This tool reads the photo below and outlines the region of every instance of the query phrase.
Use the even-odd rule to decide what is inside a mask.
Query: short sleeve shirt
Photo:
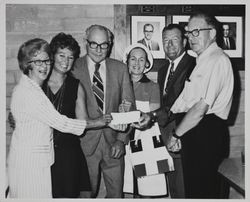
[[[153,82],[154,81],[149,81],[147,82],[138,82],[134,83],[133,87],[134,89],[135,97],[137,101],[148,101],[150,103],[160,103],[160,95],[159,86],[158,84]]]
[[[190,77],[190,81],[186,81],[184,88],[182,92],[170,110],[176,113],[187,112],[192,106],[202,99],[204,99],[205,103],[208,104],[209,108],[206,114],[214,114],[223,119],[227,119],[231,107],[232,101],[232,95],[233,91],[234,81],[233,73],[231,63],[227,55],[223,51],[222,49],[218,47],[216,43],[214,42],[200,55],[196,59],[197,64],[192,73]]]

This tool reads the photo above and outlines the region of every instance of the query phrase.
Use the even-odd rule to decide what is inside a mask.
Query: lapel
[[[143,46],[144,44],[147,48],[147,44],[145,39],[143,37]]]
[[[168,89],[170,89],[176,81],[180,75],[183,71],[184,68],[185,70],[187,63],[186,63],[188,56],[186,52],[185,54],[177,66],[172,79],[170,81],[168,85]]]
[[[85,57],[84,56],[83,61],[82,70],[84,71],[81,71],[82,75],[82,78],[85,78],[81,81],[86,85],[83,86],[88,86],[90,90],[91,88],[92,90],[92,84],[89,72],[87,61],[87,57]]]
[[[106,82],[105,97],[105,114],[108,110],[109,111],[111,100],[109,99],[112,99],[112,82],[110,82],[112,79],[112,71],[109,69],[111,69],[111,65],[112,65],[110,61],[107,59],[105,60],[106,66]]]
[[[160,69],[159,73],[158,77],[159,75],[159,81],[158,81],[160,89],[160,93],[162,94],[163,90],[166,77],[169,65],[169,61],[167,59],[166,62],[164,66]]]

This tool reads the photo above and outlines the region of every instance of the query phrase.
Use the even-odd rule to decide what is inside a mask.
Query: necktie
[[[227,45],[227,49],[231,49],[230,48],[229,38],[226,39]]]
[[[168,82],[171,80],[174,74],[174,62],[171,62],[171,64],[168,78]]]
[[[167,89],[170,82],[174,74],[174,62],[171,62],[170,69],[168,77],[166,86],[165,91],[167,94]]]
[[[228,37],[225,37],[225,41],[224,39],[226,47],[225,49],[230,49],[230,47]]]
[[[94,95],[96,99],[98,105],[101,112],[103,112],[104,100],[104,93],[103,82],[100,76],[99,70],[100,66],[99,62],[98,64],[97,62],[95,65],[95,71],[93,77],[93,84],[92,86]]]
[[[148,49],[151,50],[151,45],[149,41],[148,44]]]

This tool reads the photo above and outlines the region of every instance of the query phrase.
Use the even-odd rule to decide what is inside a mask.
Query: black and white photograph
[[[242,57],[243,51],[243,46],[242,48],[243,40],[243,32],[242,21],[242,17],[236,16],[233,17],[229,16],[217,16],[217,19],[221,22],[222,26],[223,40],[221,43],[222,43],[222,47],[227,54],[231,57]]]
[[[217,20],[218,19],[221,24],[221,29],[220,33],[222,37],[221,38],[220,45],[223,50],[231,57],[242,57],[243,51],[243,46],[242,48],[243,40],[243,32],[242,21],[242,17],[236,16],[237,17],[225,16],[216,16]],[[189,16],[173,16],[173,23],[177,23],[184,27],[185,28],[188,22]]]
[[[79,0],[46,0],[40,3],[29,0],[2,0],[0,4],[1,37],[0,58],[2,62],[0,85],[1,107],[0,126],[1,130],[0,143],[0,201],[32,200],[54,201],[54,199],[76,201],[94,199],[102,201],[112,199],[118,200],[151,199],[158,201],[173,199],[182,201],[186,199],[213,200],[249,200],[248,169],[249,165],[249,138],[245,134],[249,131],[248,95],[247,76],[249,60],[249,25],[247,17],[249,4],[246,0],[213,1],[189,4],[183,1],[162,1],[142,0],[134,1],[96,0],[83,2]]]
[[[164,54],[163,49],[161,42],[161,33],[165,25],[165,17],[163,16],[132,16],[131,19],[131,33],[132,33],[131,37],[132,43],[136,43],[134,42],[140,43],[146,46],[152,53],[155,59],[156,58],[164,58]]]

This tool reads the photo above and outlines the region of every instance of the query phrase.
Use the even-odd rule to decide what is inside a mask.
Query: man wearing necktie
[[[148,23],[143,26],[143,28],[144,38],[138,41],[138,43],[140,43],[144,45],[150,50],[154,51],[158,51],[159,49],[159,45],[157,41],[152,40],[153,35],[154,31],[154,26],[151,24]]]
[[[90,118],[98,117],[102,114],[106,114],[119,111],[119,106],[124,99],[131,104],[131,109],[135,109],[135,104],[134,95],[129,76],[128,69],[124,63],[107,57],[111,51],[113,36],[109,29],[100,25],[93,25],[86,29],[86,46],[87,54],[75,61],[73,75],[80,80],[86,92],[87,108],[88,114]],[[86,157],[89,170],[91,184],[92,190],[91,197],[96,197],[98,192],[98,184],[100,177],[99,169],[101,170],[106,188],[106,198],[122,198],[123,180],[124,161],[123,157],[125,149],[124,146],[128,140],[128,132],[119,132],[108,127],[104,127],[97,130],[88,130],[85,135],[81,140],[81,145]],[[81,197],[87,197],[84,192]]]
[[[234,38],[230,36],[230,29],[229,24],[224,24],[222,25],[223,31],[223,41],[222,48],[225,50],[235,50],[236,48],[235,42]]]
[[[234,85],[234,76],[232,66],[229,58],[218,45],[216,41],[218,32],[219,23],[215,17],[208,13],[203,13],[199,12],[191,15],[186,30],[186,34],[190,47],[197,55],[195,66],[181,93],[175,101],[171,108],[171,113],[175,115],[182,115],[178,121],[176,128],[172,132],[171,138],[169,142],[168,149],[173,152],[180,148],[180,140],[182,146],[181,150],[185,191],[185,198],[210,199],[214,199],[219,198],[220,184],[220,177],[218,174],[218,168],[223,159],[228,157],[229,152],[228,147],[229,133],[227,121],[232,104],[233,91]],[[139,123],[133,125],[138,128],[145,128],[153,120],[157,119],[162,111],[168,109],[162,109],[151,112],[142,114]]]
[[[184,35],[185,31],[180,25],[176,24],[171,24],[163,29],[162,34],[163,46],[166,58],[165,64],[159,69],[158,76],[158,81],[160,88],[161,102],[161,106],[165,109],[170,109],[181,92],[184,86],[185,80],[186,82],[195,65],[195,58],[190,56],[185,50],[187,40]],[[180,153],[174,153],[170,152],[171,156],[172,156],[174,161],[175,171],[167,174],[169,185],[171,198],[185,198],[185,197],[182,166]],[[158,118],[158,122],[161,130],[162,136],[166,146],[168,145],[168,141],[170,137],[172,131],[176,125],[175,121],[171,121],[170,123],[166,123],[167,117],[166,111],[162,111],[161,115]]]

